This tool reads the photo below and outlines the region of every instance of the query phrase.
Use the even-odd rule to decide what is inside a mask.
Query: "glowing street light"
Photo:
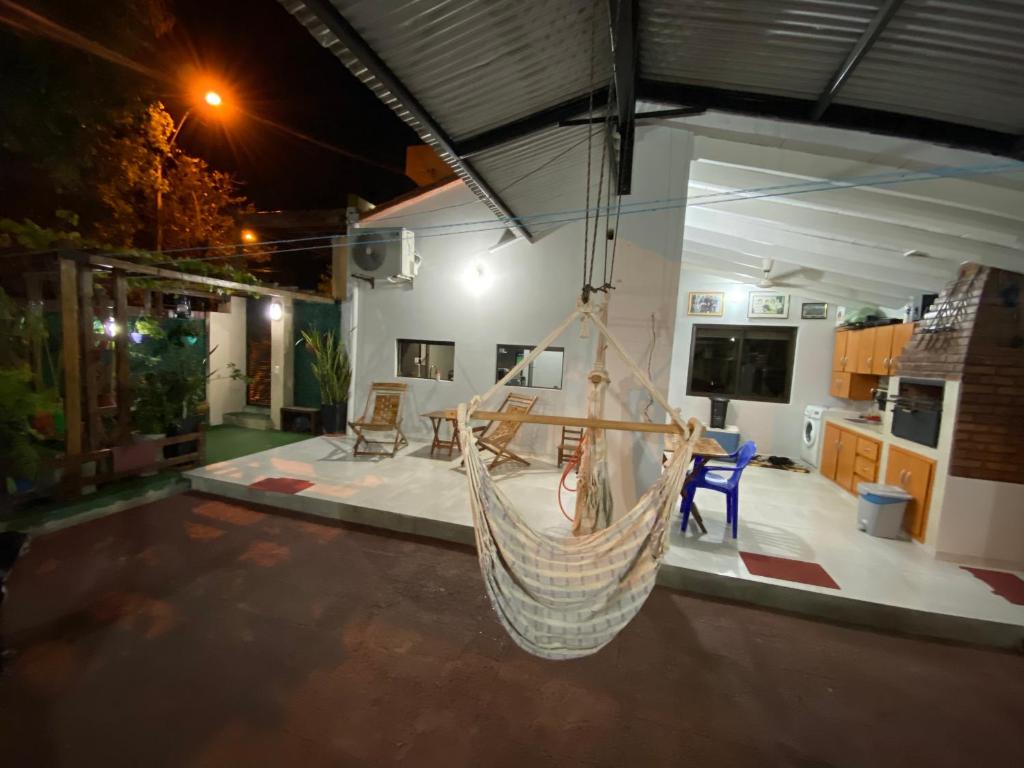
[[[256,242],[258,238],[256,233],[251,229],[243,229],[241,232],[241,237],[244,243],[251,243]]]
[[[214,112],[224,109],[224,100],[219,90],[208,89],[203,92],[201,103],[197,100],[183,115],[171,134],[168,143],[168,154],[172,150],[182,128],[195,109],[201,107],[212,107]],[[155,250],[158,252],[162,251],[163,239],[163,224],[162,220],[163,200],[163,160],[161,159],[157,164],[156,212],[155,231]],[[193,99],[200,94],[193,91]],[[254,241],[256,233],[251,233]]]

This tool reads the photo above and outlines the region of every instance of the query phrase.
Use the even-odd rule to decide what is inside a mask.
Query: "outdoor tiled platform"
[[[742,480],[739,538],[734,541],[726,531],[723,497],[703,489],[697,495],[709,533],[680,532],[678,516],[674,521],[670,547],[659,575],[660,583],[689,591],[765,605],[774,608],[887,629],[1016,648],[1024,641],[1024,608],[994,593],[985,582],[953,563],[936,560],[916,543],[871,538],[854,527],[856,500],[819,476],[751,467]],[[353,459],[350,438],[319,437],[188,472],[195,490],[311,514],[468,544],[474,540],[465,477],[456,460],[430,458],[428,446],[414,442],[393,459]],[[552,464],[537,460],[529,469],[501,469],[496,476],[527,521],[538,531],[567,534],[570,526],[558,509],[554,496],[559,474]],[[752,574],[739,552],[803,562],[805,566],[775,568],[774,573],[805,573],[809,564],[817,564],[839,588]],[[764,573],[765,557],[755,559]]]

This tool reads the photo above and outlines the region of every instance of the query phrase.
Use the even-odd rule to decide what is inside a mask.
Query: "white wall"
[[[431,410],[453,407],[494,384],[497,344],[537,344],[574,309],[581,288],[583,222],[572,222],[532,244],[520,240],[492,254],[487,251],[501,236],[501,228],[436,237],[437,229],[419,231],[416,246],[423,263],[413,286],[357,286],[352,306],[355,317],[355,413],[361,412],[371,381],[395,380],[396,338],[455,341],[455,381],[404,380],[410,385],[404,421],[409,435],[427,439],[430,422],[420,415]],[[642,367],[651,355],[651,378],[667,394],[683,229],[683,208],[621,217],[615,283],[608,324]],[[649,128],[638,132],[632,197],[647,200],[685,197],[692,143],[687,133],[663,128]],[[365,221],[363,227],[433,227],[492,218],[487,209],[460,183],[422,200],[403,206],[399,213]],[[565,350],[563,390],[523,389],[518,391],[541,397],[536,411],[580,416],[585,412],[586,376],[593,363],[595,338],[581,339],[575,327],[556,342]],[[630,504],[659,472],[661,437],[645,440],[631,433],[609,435],[609,452],[620,471],[614,478],[616,500]],[[606,414],[610,418],[639,418],[648,398],[610,351],[608,370],[611,379]],[[551,460],[560,435],[558,428],[527,425],[521,429],[519,447],[523,452],[545,454]],[[575,207],[572,201],[549,201],[552,211]],[[484,281],[475,281],[475,264],[483,264]],[[655,345],[651,346],[651,314],[655,319]],[[652,419],[664,420],[660,409],[651,408]]]
[[[1018,569],[1024,569],[1024,517],[1019,513],[1024,507],[1024,485],[989,481],[950,476],[946,480],[937,540],[934,545],[939,556],[966,562]]]
[[[228,362],[233,363],[244,372],[246,364],[246,298],[231,297],[230,312],[209,312],[209,340],[211,351],[210,370],[215,372],[208,384],[209,417],[211,426],[222,424],[224,414],[242,410],[246,403],[246,386],[243,380],[234,381],[229,378]]]
[[[282,315],[280,319],[270,321],[271,329],[271,397],[270,416],[275,429],[281,429],[280,411],[282,407],[293,405],[294,380],[293,303],[290,298],[275,299],[282,307]]]
[[[782,404],[732,399],[729,406],[727,423],[739,426],[742,440],[755,440],[760,453],[782,455],[798,459],[800,454],[803,411],[808,404],[855,409],[864,406],[830,397],[831,365],[835,325],[835,305],[829,303],[827,320],[800,320],[801,303],[819,299],[791,294],[789,320],[747,320],[748,292],[762,289],[688,269],[684,263],[679,289],[678,313],[673,356],[671,392],[672,401],[682,403],[684,412],[696,415],[707,423],[710,417],[710,400],[706,397],[686,396],[692,334],[694,324],[789,326],[798,328],[789,404]],[[687,317],[687,296],[690,291],[718,291],[726,293],[723,317]]]

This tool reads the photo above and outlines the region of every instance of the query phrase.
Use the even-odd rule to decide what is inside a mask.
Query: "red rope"
[[[571,493],[575,493],[578,488],[578,482],[576,488],[571,488],[566,485],[566,481],[569,474],[579,463],[581,456],[583,446],[586,440],[585,433],[572,455],[567,462],[560,479],[558,488],[556,492],[559,507],[564,517],[571,522],[575,519],[567,513],[562,502],[561,493],[563,489]]]

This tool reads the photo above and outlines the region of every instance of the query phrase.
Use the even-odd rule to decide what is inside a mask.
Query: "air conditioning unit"
[[[415,251],[414,232],[403,228],[381,229],[358,230],[350,241],[349,260],[349,271],[352,275],[373,280],[388,280],[392,282],[411,281],[417,274],[420,260]]]

